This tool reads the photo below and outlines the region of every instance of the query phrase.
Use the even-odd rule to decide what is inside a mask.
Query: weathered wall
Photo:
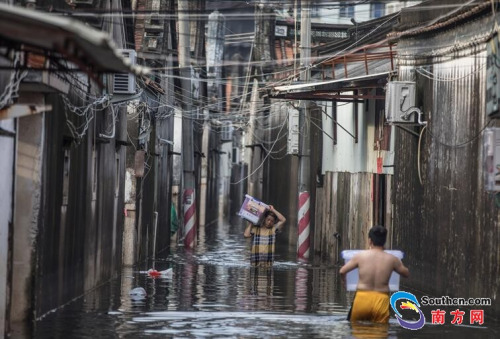
[[[149,112],[143,111],[141,116],[143,133],[149,135],[143,139],[140,147],[144,147],[145,155],[145,164],[144,175],[137,179],[137,186],[138,222],[137,227],[138,237],[137,241],[138,247],[138,260],[142,261],[155,256],[155,252],[166,250],[170,244],[170,219],[171,185],[172,146],[158,140],[173,140],[171,129],[172,118],[167,112],[167,108],[158,107],[158,100],[165,100],[164,97],[159,98],[148,92],[147,96],[143,95],[142,100],[149,108]],[[158,119],[164,116],[169,116],[165,119]],[[144,126],[151,126],[145,130]]]
[[[124,150],[115,140],[123,137],[124,133],[117,131],[114,138],[98,138],[98,133],[105,132],[112,120],[109,113],[98,112],[96,118],[91,123],[86,135],[80,140],[71,138],[66,129],[65,109],[57,95],[52,95],[48,101],[53,105],[53,112],[46,115],[45,132],[45,150],[43,161],[43,167],[41,215],[37,240],[37,269],[33,291],[35,291],[35,316],[39,316],[83,293],[85,291],[115,276],[119,271],[121,260],[121,238],[123,230],[123,187],[125,169]],[[118,113],[117,129],[124,125],[119,122],[127,118],[121,109]],[[65,149],[69,150],[65,159]]]
[[[342,249],[363,249],[367,247],[367,236],[369,228],[375,224],[383,224],[389,231],[386,247],[391,249],[392,225],[392,215],[391,196],[394,152],[389,130],[382,126],[384,101],[378,100],[371,100],[358,103],[323,102],[319,104],[323,107],[322,124],[325,135],[323,139],[323,158],[320,171],[324,171],[323,185],[317,190],[316,198],[315,221],[316,226],[314,240],[316,254],[333,262],[338,262]],[[377,157],[382,158],[383,167],[379,169],[377,165]]]
[[[286,217],[287,221],[277,244],[277,253],[280,253],[279,246],[285,246],[296,251],[297,244],[298,192],[298,157],[286,154],[287,141],[286,137],[287,133],[287,106],[283,104],[276,104],[272,106],[269,118],[270,122],[266,127],[265,134],[267,142],[265,146],[270,153],[263,167],[262,200],[267,203],[272,205]],[[281,128],[284,123],[286,125]],[[267,153],[262,156],[265,157]]]
[[[0,336],[3,336],[8,329],[5,328],[6,321],[9,317],[8,307],[10,302],[9,294],[10,290],[10,286],[9,243],[9,234],[12,228],[13,218],[14,163],[15,155],[15,140],[14,136],[0,136],[0,159],[3,159],[0,163],[0,192],[3,192],[0,196],[0,290]],[[0,128],[15,133],[16,124],[13,119],[0,121]]]
[[[367,247],[367,239],[369,228],[374,224],[373,213],[373,203],[371,194],[373,190],[373,173],[326,172],[323,187],[317,190],[316,199],[317,204],[316,213],[315,253],[335,263],[341,259],[340,251],[347,249],[363,249]],[[386,248],[392,248],[392,226],[388,223],[388,238]],[[390,191],[391,177],[389,176],[385,183],[386,191]],[[390,220],[389,215],[385,219]],[[390,210],[385,212],[389,214]]]
[[[405,53],[400,55],[400,80],[414,80],[417,84],[417,106],[423,109],[428,125],[423,133],[420,158],[422,183],[418,180],[418,138],[401,130],[397,132],[395,173],[394,206],[395,243],[406,252],[405,261],[411,270],[410,286],[435,296],[449,295],[459,297],[492,297],[492,311],[500,315],[500,306],[497,301],[500,296],[500,245],[499,208],[495,203],[495,196],[486,192],[483,187],[482,144],[482,131],[487,126],[499,125],[496,120],[489,122],[485,115],[485,84],[486,42],[480,38],[486,35],[493,24],[488,16],[458,25],[446,31],[435,31],[400,41],[397,48]],[[434,47],[431,55],[428,47],[443,46],[442,50]],[[450,42],[457,42],[454,49],[450,48]]]
[[[36,237],[38,232],[38,221],[40,217],[41,179],[41,160],[43,156],[44,128],[44,114],[22,117],[18,122],[18,139],[16,173],[15,213],[14,217],[15,223],[12,238],[12,275],[11,298],[15,301],[11,305],[10,314],[12,322],[21,321],[28,318],[31,310],[32,297],[31,293],[27,293],[32,287],[35,268],[33,254],[35,250]],[[26,102],[35,103],[34,98],[24,92],[22,99]],[[37,104],[44,104],[42,101]]]

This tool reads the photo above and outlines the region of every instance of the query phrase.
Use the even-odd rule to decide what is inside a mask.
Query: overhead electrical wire
[[[257,166],[253,172],[252,172],[247,176],[235,182],[231,182],[230,184],[238,184],[249,178],[255,174],[264,164],[267,159],[270,155],[272,153],[268,152],[264,158],[261,163]],[[278,137],[283,129],[283,128],[287,123],[288,119],[285,119],[281,126],[281,127],[278,133]],[[277,137],[274,141],[274,142],[271,147],[271,151],[273,150],[278,140],[278,138]]]
[[[65,105],[74,113],[78,115],[86,117],[86,121],[82,125],[78,126],[71,125],[70,130],[78,135],[81,135],[76,131],[81,130],[85,131],[88,127],[88,125],[92,119],[92,114],[96,114],[88,112],[95,112],[97,104],[102,104],[103,98],[99,99],[94,96],[94,101],[89,104],[84,105],[80,107],[75,106],[69,103],[68,99],[65,100]],[[293,76],[288,77],[288,80],[285,79],[280,81],[275,82],[272,84],[267,84],[261,88],[259,88],[259,91],[267,90],[272,86],[276,86],[277,83],[289,81],[305,70],[315,67],[319,65],[323,62],[330,58],[338,55],[343,52],[352,47],[355,43],[338,52],[332,55],[323,56],[317,59],[324,60],[312,66],[305,67]],[[163,107],[166,107],[170,109],[174,109],[177,107],[158,101],[159,106],[154,108],[159,109]],[[224,100],[232,100],[240,98],[247,97],[250,93],[244,93],[241,95],[236,95]],[[187,118],[192,118],[198,115],[197,113],[191,112],[183,112],[183,116]],[[361,40],[369,35],[390,20],[392,17],[386,21],[376,28],[359,39],[357,40]],[[80,90],[82,94],[77,96],[81,99],[85,99],[82,95],[86,95],[84,88],[75,87],[75,89]],[[268,64],[265,62],[258,62],[254,63],[249,63],[249,65],[261,65]],[[117,13],[111,13],[103,13],[102,16],[119,14],[119,15],[123,16],[123,14]],[[175,76],[163,75],[167,77],[178,78],[182,77]],[[275,75],[285,72],[283,71],[281,72],[275,72],[271,75]],[[157,68],[154,70],[168,70],[165,68]],[[425,72],[421,71],[422,75],[426,76]],[[209,79],[204,79],[200,81],[209,81]],[[224,112],[219,115],[225,117]],[[291,60],[286,61],[293,61],[298,59],[294,58]],[[253,42],[251,46],[255,46],[255,42]],[[218,66],[226,66],[228,65],[222,64]],[[243,78],[249,79],[248,75]],[[280,131],[281,132],[284,125],[282,125]],[[241,20],[241,15],[238,14],[238,16]],[[73,81],[78,78],[73,77]],[[202,99],[208,99],[207,97],[201,98]],[[234,78],[228,77],[228,80]],[[221,85],[225,83],[217,83]],[[240,116],[244,114],[241,112]],[[77,13],[80,15],[83,13]],[[82,85],[86,85],[83,82]],[[170,114],[166,116],[172,116]],[[450,79],[446,81],[451,81]],[[136,14],[133,15],[137,16]],[[105,107],[101,108],[104,109]],[[171,17],[176,18],[177,17]],[[242,87],[245,88],[245,86]],[[243,112],[243,110],[240,111]]]

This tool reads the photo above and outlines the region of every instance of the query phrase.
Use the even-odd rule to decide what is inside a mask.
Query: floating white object
[[[146,272],[149,276],[155,278],[159,277],[164,278],[171,278],[173,274],[173,270],[174,269],[170,268],[169,269],[161,271],[157,271],[156,269],[150,269],[147,271]]]
[[[173,269],[171,268],[168,269],[163,271],[158,272],[160,273],[160,277],[163,278],[172,278],[173,274]]]
[[[359,272],[357,268],[347,273],[346,278],[346,289],[349,291],[356,291],[359,278]],[[389,282],[389,287],[390,291],[398,291],[399,289],[400,276],[397,272],[392,272]],[[345,250],[340,253],[346,264],[350,259],[352,259],[354,255],[358,253],[363,250]],[[404,257],[404,252],[397,250],[385,250],[385,252],[393,255],[401,259]]]
[[[135,300],[139,300],[144,299],[147,295],[147,294],[144,288],[140,287],[136,287],[129,292],[131,299]]]

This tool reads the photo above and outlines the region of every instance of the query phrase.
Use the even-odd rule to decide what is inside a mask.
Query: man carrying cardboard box
[[[281,231],[287,219],[271,205],[269,205],[269,209],[264,214],[264,218],[260,225],[254,225],[249,223],[244,232],[244,237],[248,238],[252,236],[251,262],[252,266],[259,266],[268,267],[272,266],[274,259],[276,233]]]

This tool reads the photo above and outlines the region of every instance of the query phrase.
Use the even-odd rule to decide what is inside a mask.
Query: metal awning
[[[383,88],[387,82],[389,77],[392,72],[387,71],[379,73],[339,79],[323,81],[273,87],[271,97],[276,98],[302,100],[343,100],[350,101],[360,99],[385,99],[385,97],[363,93],[372,88]],[[355,91],[359,92],[355,94],[341,94],[341,92],[349,92]]]
[[[22,45],[41,50],[45,53],[53,53],[75,64],[78,68],[87,73],[122,73],[129,72],[139,75],[147,74],[149,70],[138,65],[131,65],[120,53],[110,36],[106,33],[92,28],[78,21],[44,12],[4,4],[0,2],[0,45],[19,50]]]

